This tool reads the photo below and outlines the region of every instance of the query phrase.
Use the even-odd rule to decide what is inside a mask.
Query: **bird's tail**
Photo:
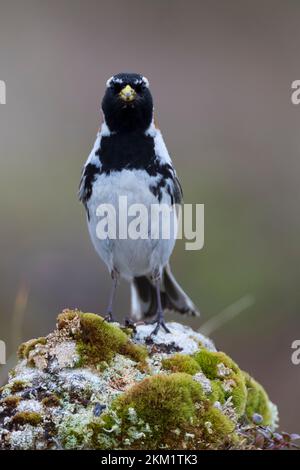
[[[173,311],[183,314],[188,314],[194,316],[199,316],[200,314],[197,308],[177,282],[172,273],[168,263],[163,269],[161,287],[161,297],[163,310]],[[157,301],[156,290],[150,276],[140,276],[133,279],[131,286],[131,310],[132,318],[137,320],[154,317],[157,311]]]

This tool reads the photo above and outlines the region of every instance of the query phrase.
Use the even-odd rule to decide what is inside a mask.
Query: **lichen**
[[[60,441],[65,449],[69,450],[74,449],[89,448],[92,439],[93,431],[88,428],[89,424],[92,422],[93,418],[91,411],[85,410],[85,413],[81,412],[68,415],[60,424],[58,428],[58,434]]]

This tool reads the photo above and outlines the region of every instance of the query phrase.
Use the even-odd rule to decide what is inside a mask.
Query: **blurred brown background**
[[[160,1],[125,0],[116,2],[66,0],[62,1],[2,0],[0,4],[0,78],[7,84],[7,105],[0,105],[0,214],[1,218],[0,313],[0,338],[7,342],[9,365],[15,362],[13,354],[20,340],[46,334],[53,328],[57,313],[63,308],[76,306],[86,311],[103,312],[109,288],[109,277],[104,266],[93,251],[86,228],[84,211],[76,197],[81,168],[90,150],[98,127],[100,102],[107,78],[119,71],[138,71],[150,78],[158,119],[182,182],[186,202],[204,203],[206,212],[205,249],[199,252],[186,252],[182,243],[178,243],[173,258],[173,267],[177,276],[202,311],[202,320],[184,320],[197,327],[239,299],[251,294],[256,302],[233,320],[211,334],[218,347],[223,349],[265,385],[272,400],[279,405],[282,429],[300,432],[299,417],[300,367],[291,364],[291,342],[300,338],[299,293],[299,263],[300,147],[299,130],[300,108],[290,103],[290,88],[292,80],[299,79],[300,3],[294,0]],[[116,308],[120,315],[128,314],[129,298],[128,286],[121,284]],[[0,380],[5,380],[6,368],[0,365]]]

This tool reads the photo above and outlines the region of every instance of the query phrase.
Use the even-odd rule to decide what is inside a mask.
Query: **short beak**
[[[135,91],[131,86],[127,84],[124,88],[120,91],[119,96],[122,100],[126,102],[130,102],[134,100],[136,96],[136,92]]]

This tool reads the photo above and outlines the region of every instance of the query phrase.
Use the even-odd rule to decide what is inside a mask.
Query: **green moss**
[[[60,400],[58,396],[54,394],[53,394],[49,396],[44,398],[42,401],[42,404],[47,407],[55,407],[60,406]]]
[[[88,429],[91,433],[91,440],[92,448],[97,449],[101,449],[101,437],[103,433],[104,421],[100,421],[99,419],[95,419],[88,424]],[[110,427],[106,428],[110,430]]]
[[[144,362],[147,356],[147,351],[145,347],[137,345],[130,341],[129,335],[122,331],[119,327],[105,321],[103,317],[90,313],[84,313],[77,311],[73,311],[67,310],[58,316],[58,328],[61,329],[66,327],[69,322],[78,317],[80,321],[80,331],[75,336],[77,343],[77,348],[80,358],[79,362],[76,366],[91,365],[96,367],[101,363],[109,363],[117,353],[124,355],[137,362]]]
[[[195,353],[193,357],[199,365],[201,369],[206,376],[208,378],[212,380],[219,377],[219,371],[218,367],[222,362],[226,367],[230,368],[234,367],[234,363],[228,356],[221,352],[211,352],[206,349],[202,349]]]
[[[48,340],[44,337],[38,337],[40,338],[30,340],[20,345],[19,349],[18,350],[18,356],[20,359],[27,358],[28,358],[30,351],[34,349],[38,344],[43,345],[45,345],[47,341]]]
[[[2,400],[1,403],[2,404],[9,408],[16,408],[20,401],[20,397],[16,396],[8,396]]]
[[[215,379],[217,380],[211,380],[211,383],[212,391],[209,395],[208,397],[211,402],[211,403],[215,403],[217,401],[221,403],[222,405],[225,401],[225,392],[221,382],[219,379]]]
[[[128,425],[128,410],[133,408],[141,420],[156,428],[159,435],[185,423],[190,423],[196,415],[196,411],[195,404],[205,399],[202,387],[191,378],[188,374],[179,373],[168,375],[156,375],[145,379],[128,390],[124,395],[117,399],[115,406],[119,416],[121,416],[124,423]]]
[[[231,434],[232,434],[235,428],[235,424],[217,408],[212,407],[204,413],[201,418],[203,432],[204,436],[207,441],[215,442],[222,441],[226,438]]]
[[[24,357],[24,350],[26,346],[26,343],[22,343],[19,347],[17,351],[17,355],[19,359],[23,359]]]
[[[134,330],[133,329],[129,327],[121,326],[122,331],[130,338],[132,338],[134,334]]]
[[[86,353],[89,357],[89,361],[97,360],[97,362],[104,361],[110,361],[117,351],[118,352],[124,347],[128,341],[128,336],[117,327],[107,322],[102,318],[94,314],[88,313],[80,316],[81,332],[81,348],[80,346],[81,354],[86,347]]]
[[[147,361],[142,361],[138,363],[137,364],[137,368],[141,373],[146,374],[151,374],[151,369],[148,364]]]
[[[270,425],[272,422],[272,417],[270,408],[269,403],[269,399],[263,387],[258,383],[247,373],[243,372],[245,379],[248,393],[246,405],[246,415],[251,422],[254,414],[256,413],[262,416],[263,420],[262,425]]]
[[[26,386],[26,382],[25,382],[21,380],[15,380],[10,387],[12,393],[17,393],[23,391]]]
[[[164,369],[169,370],[173,372],[181,372],[193,375],[202,370],[194,358],[189,355],[179,354],[179,353],[167,358],[162,360],[162,365]]]
[[[245,412],[246,403],[247,397],[247,391],[244,378],[241,372],[239,371],[240,372],[234,374],[233,379],[236,385],[233,388],[231,392],[227,392],[226,391],[225,396],[227,399],[226,395],[232,396],[232,402],[235,408],[238,417],[242,416]]]
[[[147,348],[144,346],[135,344],[129,341],[120,349],[120,353],[131,358],[133,360],[137,362],[144,362],[148,356]]]
[[[25,412],[19,412],[15,414],[12,420],[12,423],[16,425],[22,425],[29,424],[33,426],[37,426],[43,421],[42,417],[39,413],[33,412],[27,412],[23,411]]]
[[[217,387],[215,384],[215,393],[217,392],[216,388],[221,384],[224,391],[224,399],[228,399],[231,395],[233,405],[234,405],[237,415],[240,416],[244,414],[245,410],[247,395],[247,391],[244,376],[235,362],[222,352],[211,352],[205,349],[203,349],[194,354],[194,358],[201,368],[206,377],[213,381],[217,380]]]

